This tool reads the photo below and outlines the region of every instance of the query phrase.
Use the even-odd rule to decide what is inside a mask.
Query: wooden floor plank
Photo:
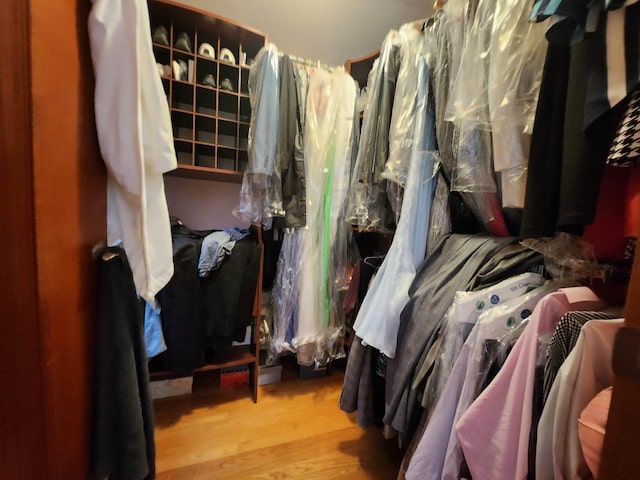
[[[288,377],[282,383],[260,387],[259,401],[256,405],[241,391],[200,388],[190,396],[156,401],[156,439],[158,479],[256,479],[265,480],[288,479],[394,479],[402,456],[395,443],[384,439],[380,429],[375,427],[365,430],[358,427],[355,414],[348,415],[338,409],[343,374],[335,369],[332,375],[318,379],[301,381]]]

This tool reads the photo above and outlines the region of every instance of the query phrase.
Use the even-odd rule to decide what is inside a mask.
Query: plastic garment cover
[[[425,41],[419,25],[414,22],[403,25],[397,35],[400,48],[400,65],[397,80],[389,133],[389,156],[382,174],[383,177],[404,187],[409,168],[413,139],[416,114],[416,93],[418,89],[418,70],[422,57]]]
[[[303,264],[300,275],[299,309],[296,336],[292,342],[297,351],[299,363],[306,365],[326,363],[340,345],[339,339],[344,330],[344,315],[340,308],[341,301],[334,301],[335,291],[347,288],[345,271],[347,259],[348,230],[344,220],[344,211],[349,185],[349,171],[352,159],[353,137],[353,126],[355,111],[355,82],[342,68],[332,73],[317,69],[311,76],[307,101],[305,144],[307,203],[307,226],[303,231],[300,257]],[[335,245],[344,245],[338,253],[334,249]]]
[[[554,238],[534,238],[524,239],[520,243],[524,246],[542,254],[544,258],[545,268],[550,275],[556,280],[583,280],[590,279],[599,268],[593,246],[580,238],[560,231]]]
[[[435,186],[435,173],[439,164],[436,145],[433,108],[429,101],[429,73],[426,59],[422,58],[419,69],[418,90],[414,139],[402,211],[399,224],[389,251],[364,300],[354,324],[354,329],[363,342],[376,348],[389,357],[394,358],[401,311],[409,300],[409,289],[415,277],[417,268],[423,261],[425,256],[431,205]]]
[[[511,300],[526,294],[530,290],[544,284],[544,279],[541,275],[534,273],[525,273],[506,280],[494,286],[475,292],[456,291],[453,305],[447,313],[440,351],[430,378],[425,394],[430,396],[429,402],[423,402],[425,406],[434,407],[444,388],[450,372],[462,347],[470,331],[482,314]]]
[[[547,45],[545,34],[546,25],[529,23],[528,18],[530,3],[520,0],[499,0],[495,5],[494,21],[491,40],[491,57],[489,71],[488,95],[494,154],[494,170],[501,173],[502,206],[507,207],[523,208],[526,189],[526,178],[531,134],[538,100]]]
[[[449,187],[442,172],[442,165],[440,167],[437,177],[434,196],[431,211],[431,216],[430,220],[427,247],[427,256],[434,250],[439,243],[443,240],[446,235],[450,234],[452,230],[451,221],[451,216],[449,208]]]
[[[367,85],[367,99],[357,158],[353,171],[347,215],[347,221],[357,225],[363,229],[384,230],[390,225],[387,191],[387,181],[382,175],[389,156],[389,131],[399,66],[399,40],[397,31],[392,30],[384,40],[379,57],[376,61],[369,75]]]
[[[540,299],[558,287],[546,284],[525,295],[510,300],[481,314],[462,347],[449,376],[432,416],[413,456],[406,476],[408,480],[428,478],[439,478],[451,480],[460,478],[460,466],[463,459],[462,451],[458,443],[454,427],[458,419],[473,401],[483,387],[494,361],[501,353],[506,357],[506,352],[500,348],[487,349],[488,341],[497,341],[509,331],[519,326],[531,313]],[[449,438],[448,445],[443,440]]]
[[[260,50],[250,71],[248,84],[252,114],[249,135],[248,153],[249,161],[243,177],[239,205],[232,211],[236,217],[246,222],[254,224],[262,224],[265,229],[272,228],[273,216],[283,214],[281,183],[275,168],[278,137],[279,99],[279,57],[277,47],[273,44],[268,44]]]
[[[453,47],[451,39],[452,22],[448,16],[441,10],[436,13],[432,19],[428,20],[425,29],[425,50],[428,54],[431,74],[432,95],[435,103],[436,133],[441,160],[446,177],[450,179],[455,166],[454,143],[455,139],[454,134],[455,127],[452,122],[444,121],[449,94],[450,79],[452,64]],[[459,1],[460,0],[450,0],[444,8]]]
[[[302,267],[301,248],[301,243],[303,235],[303,229],[285,229],[279,258],[277,264],[277,274],[272,291],[273,317],[273,328],[269,356],[278,355],[284,351],[293,351],[294,349],[291,343],[296,326],[299,295],[300,272]]]

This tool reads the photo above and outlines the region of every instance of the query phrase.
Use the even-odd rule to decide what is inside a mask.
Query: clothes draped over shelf
[[[218,350],[231,346],[233,341],[244,341],[247,326],[251,325],[253,307],[260,267],[260,247],[243,229],[230,229],[215,232],[194,230],[173,218],[172,227],[175,272],[172,279],[158,295],[163,336],[166,343],[166,350],[155,357],[151,364],[152,369],[171,372],[181,375],[188,375],[205,364],[209,356],[215,356]],[[224,254],[217,267],[205,276],[201,275],[199,266],[203,259],[204,248],[223,233],[229,236],[229,231],[236,239],[231,254]]]

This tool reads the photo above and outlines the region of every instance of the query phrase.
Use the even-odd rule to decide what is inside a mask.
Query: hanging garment
[[[636,0],[622,1],[607,1],[593,5],[587,2],[536,0],[530,18],[538,22],[554,15],[556,21],[550,26],[547,36],[552,43],[566,43],[580,41],[586,33],[595,32],[597,46],[590,56],[584,124],[585,128],[590,125],[604,113],[618,104],[640,84],[640,58],[637,52],[637,46],[640,42],[640,30],[636,27],[640,22],[640,5]]]
[[[510,300],[518,298],[530,290],[540,286],[544,283],[543,277],[536,273],[525,273],[508,279],[488,288],[471,292],[456,292],[453,303],[446,315],[442,333],[442,340],[437,358],[433,366],[429,365],[429,375],[427,387],[424,392],[429,395],[429,401],[422,405],[430,411],[436,404],[446,384],[450,372],[459,354],[462,347],[480,315]],[[421,370],[426,370],[424,365]]]
[[[607,160],[607,164],[623,167],[637,166],[640,161],[640,88],[637,88],[632,95],[626,110],[622,121],[619,126]]]
[[[201,284],[198,271],[198,262],[203,234],[199,235],[180,226],[173,226],[174,273],[171,281],[158,293],[158,299],[161,309],[162,326],[167,347],[167,351],[158,356],[155,361],[161,365],[162,370],[173,372],[179,375],[191,375],[194,369],[204,365],[204,328],[200,312]]]
[[[150,22],[146,2],[141,0],[123,1],[94,0],[88,22],[91,52],[95,76],[95,109],[98,138],[102,155],[107,166],[107,233],[109,246],[122,241],[132,270],[137,292],[148,302],[155,304],[155,296],[169,281],[173,273],[170,225],[162,174],[177,168],[170,117],[166,98],[156,67],[151,42]]]
[[[153,479],[155,474],[155,454],[153,405],[149,390],[149,379],[144,340],[142,313],[137,298],[132,273],[123,250],[117,247],[111,247],[104,250],[104,256],[99,262],[99,313],[97,327],[97,339],[95,355],[95,377],[93,399],[91,446],[91,478],[99,479],[130,480]]]
[[[299,363],[305,365],[326,363],[334,354],[344,327],[344,315],[338,302],[333,301],[336,289],[346,289],[346,250],[348,229],[344,221],[344,212],[349,184],[349,171],[353,146],[352,137],[355,108],[355,82],[342,68],[332,73],[319,69],[311,76],[307,101],[305,144],[307,215],[307,228],[303,230],[300,259],[304,262],[300,277],[300,289],[298,317],[296,335],[292,342],[297,350]],[[339,245],[343,250],[336,250]]]
[[[418,71],[418,86],[415,131],[403,205],[403,212],[390,249],[358,313],[354,328],[358,336],[367,344],[372,346],[391,358],[395,357],[397,334],[401,311],[409,300],[409,289],[415,277],[417,267],[423,262],[425,256],[431,205],[435,185],[434,176],[437,166],[436,144],[433,111],[428,104],[428,66],[423,58]]]
[[[473,282],[474,277],[482,268],[484,263],[503,247],[514,241],[510,238],[497,238],[482,236],[467,236],[454,234],[445,238],[420,267],[409,290],[409,301],[401,312],[396,351],[396,357],[390,360],[387,365],[386,408],[384,422],[408,438],[408,431],[413,428],[413,412],[417,404],[409,398],[416,395],[410,391],[415,369],[422,365],[421,358],[427,352],[438,337],[444,315],[452,303],[456,291],[465,290],[468,284]]]
[[[347,215],[347,220],[363,229],[385,230],[393,224],[389,209],[387,193],[387,180],[381,176],[389,156],[389,132],[396,84],[399,68],[399,49],[397,31],[393,30],[388,34],[383,43],[380,55],[374,64],[367,81],[367,100],[356,162],[353,170]]]
[[[290,57],[284,54],[280,60],[280,70],[278,136],[276,155],[277,174],[274,180],[282,182],[282,196],[284,217],[275,217],[275,226],[280,228],[295,227],[303,227],[306,223],[306,215],[304,173],[304,160],[303,153],[296,150],[296,142],[300,134],[302,127],[298,106],[300,102],[298,88],[296,84],[295,70]]]
[[[528,448],[532,417],[532,395],[534,375],[538,354],[539,338],[553,331],[564,314],[571,310],[601,309],[605,304],[587,287],[575,287],[560,290],[548,295],[539,302],[529,320],[529,325],[523,333],[500,371],[491,384],[480,395],[460,419],[455,428],[470,471],[474,478],[502,478],[525,479],[528,471]]]
[[[381,175],[388,180],[396,183],[403,187],[406,185],[415,133],[415,121],[420,115],[417,109],[417,98],[419,98],[419,71],[425,42],[423,34],[414,22],[403,25],[398,31],[399,53],[399,67],[395,90],[389,130],[389,152],[385,167]]]
[[[254,302],[260,268],[261,246],[251,238],[245,238],[237,241],[231,255],[227,256],[218,269],[199,281],[201,293],[199,302],[206,347],[230,347],[233,341],[241,341],[245,338],[246,327],[252,324]]]
[[[277,275],[272,292],[272,300],[274,312],[274,318],[273,333],[270,347],[276,356],[287,350],[293,351],[294,347],[291,344],[297,325],[300,279],[301,270],[303,264],[301,254],[301,245],[303,234],[302,228],[284,231],[284,237],[278,261]]]
[[[432,478],[455,480],[459,478],[462,454],[454,429],[455,424],[476,397],[489,371],[480,367],[490,364],[491,360],[485,361],[487,339],[499,339],[530,316],[538,301],[555,288],[553,285],[536,289],[522,297],[509,300],[499,307],[490,308],[480,315],[476,323],[461,349],[423,435],[411,461],[407,474],[407,479]],[[497,355],[498,351],[491,354]]]
[[[620,318],[616,315],[603,312],[575,311],[564,315],[555,330],[547,348],[544,370],[544,386],[543,401],[546,402],[558,372],[576,344],[583,326],[587,322],[595,319],[602,320]]]
[[[358,411],[358,425],[365,428],[380,422],[384,413],[384,380],[377,375],[376,368],[379,351],[369,346],[363,346],[361,340],[356,336],[353,341],[350,351],[342,390],[339,403],[340,409],[348,413]]]
[[[278,48],[273,44],[268,44],[260,50],[251,67],[248,81],[251,109],[251,122],[248,151],[249,161],[243,177],[239,205],[233,210],[233,214],[242,221],[253,224],[262,224],[265,229],[271,229],[274,216],[282,216],[282,184],[280,178],[280,172],[276,170],[276,159],[278,140],[279,98],[280,81],[279,83],[280,62]]]
[[[592,477],[582,452],[579,436],[579,419],[581,413],[595,395],[613,383],[612,356],[615,335],[624,324],[624,319],[603,321],[595,320],[589,321],[584,325],[575,347],[559,371],[544,409],[538,428],[538,435],[536,459],[536,478],[542,480],[588,478]]]

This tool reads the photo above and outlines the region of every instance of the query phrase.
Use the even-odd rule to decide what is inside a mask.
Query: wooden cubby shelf
[[[237,183],[241,183],[243,172],[248,162],[247,151],[249,124],[251,116],[248,89],[249,64],[240,64],[245,53],[247,63],[251,62],[267,41],[266,35],[254,29],[204,11],[184,6],[169,0],[151,0],[149,4],[151,27],[163,26],[168,30],[168,45],[152,41],[157,63],[170,68],[171,77],[163,76],[162,81],[170,108],[176,151],[178,158],[178,169],[167,175]],[[185,32],[191,43],[191,52],[175,46],[176,39]],[[215,52],[215,58],[200,54],[199,49],[203,42],[211,45]],[[222,49],[230,49],[236,60],[236,64],[219,59]],[[174,77],[174,61],[187,66],[186,76]],[[216,87],[203,84],[205,78],[214,80]],[[231,82],[231,91],[221,85]]]

